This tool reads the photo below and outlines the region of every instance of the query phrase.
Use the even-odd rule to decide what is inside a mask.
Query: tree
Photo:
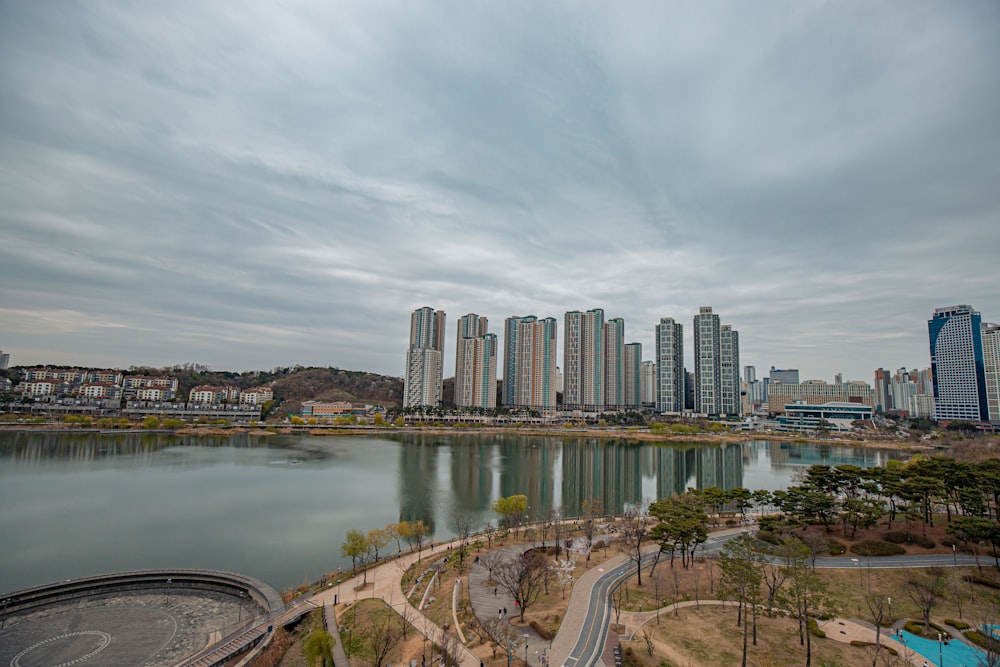
[[[733,600],[738,603],[738,626],[749,605],[754,608],[754,632],[756,644],[756,608],[759,598],[761,581],[759,553],[755,547],[753,538],[745,533],[728,541],[722,550],[719,561],[720,573],[720,594],[723,599]],[[749,620],[743,618],[743,638],[742,667],[747,667],[747,657]]]
[[[373,529],[368,532],[367,537],[369,545],[369,549],[372,555],[372,561],[377,563],[379,558],[379,552],[388,545],[392,538],[390,531],[383,529]]]
[[[431,532],[430,528],[420,520],[408,523],[408,527],[406,539],[411,548],[415,545],[418,551],[418,559],[420,561],[423,542],[430,536]]]
[[[929,628],[931,611],[933,607],[944,593],[945,582],[942,570],[938,568],[930,568],[928,571],[929,577],[924,579],[911,578],[904,587],[907,595],[922,613],[925,631]]]
[[[641,576],[642,544],[648,533],[649,528],[646,515],[640,509],[633,507],[627,507],[624,512],[622,518],[620,532],[624,552],[631,562],[635,564],[638,587],[642,585]]]
[[[316,628],[307,636],[303,643],[303,652],[309,664],[324,667],[328,664],[333,665],[332,652],[333,639],[331,635],[319,628]]]
[[[341,557],[350,558],[352,562],[352,571],[357,569],[358,566],[362,561],[369,548],[368,537],[358,529],[349,529],[346,534],[344,542],[341,547]]]
[[[693,561],[694,550],[707,539],[707,529],[708,519],[701,500],[695,493],[687,492],[683,495],[657,501],[650,506],[650,514],[660,520],[650,531],[651,537],[660,544],[661,553],[670,552],[670,563],[673,568],[675,552],[680,551],[682,558],[682,565],[686,570]]]
[[[561,597],[565,600],[565,590],[567,586],[572,586],[575,579],[574,575],[575,565],[575,559],[569,559],[561,560],[557,559],[554,565],[549,566],[549,570],[554,573],[561,588]]]
[[[501,516],[504,524],[507,529],[516,528],[520,527],[522,521],[527,508],[527,499],[524,494],[498,498],[494,503],[492,507],[493,511]]]
[[[995,522],[983,517],[965,516],[956,516],[946,531],[953,534],[964,543],[969,543],[975,556],[977,568],[981,571],[981,566],[979,562],[979,551],[977,547],[979,542],[990,541],[995,547],[1000,540],[1000,526]]]
[[[506,618],[504,618],[499,615],[488,615],[486,619],[479,621],[479,626],[486,639],[490,642],[494,659],[498,648],[507,646],[509,642],[515,638],[514,630]]]
[[[602,500],[598,499],[584,500],[581,509],[582,510],[581,517],[583,520],[583,531],[586,542],[587,556],[587,561],[589,562],[595,534],[597,518],[601,516],[603,512]]]
[[[388,657],[390,653],[397,645],[400,639],[400,633],[399,629],[386,614],[380,614],[380,618],[374,621],[367,629],[365,637],[372,655],[372,661],[373,667],[381,667]]]
[[[793,538],[787,542],[787,566],[788,586],[778,600],[790,607],[798,620],[800,644],[805,644],[807,652],[806,667],[811,667],[811,635],[808,631],[808,621],[812,613],[825,603],[826,586],[809,565],[810,549],[805,543]]]
[[[880,592],[865,594],[864,600],[869,613],[868,617],[872,622],[876,630],[876,640],[874,653],[872,667],[877,667],[878,658],[881,647],[881,639],[880,637],[882,624],[887,618],[887,597]]]
[[[534,550],[528,550],[497,567],[495,576],[499,587],[503,588],[516,602],[520,611],[520,619],[523,623],[525,611],[538,600],[545,588],[549,574],[544,556]]]

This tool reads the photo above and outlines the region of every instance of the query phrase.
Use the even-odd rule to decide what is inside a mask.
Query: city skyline
[[[625,341],[642,344],[644,360],[655,360],[655,325],[666,317],[688,326],[700,307],[710,303],[739,333],[739,366],[799,368],[803,379],[871,380],[874,369],[928,366],[927,314],[946,304],[972,303],[986,321],[1000,321],[1000,160],[1000,83],[991,64],[1000,61],[1000,5],[986,0],[944,4],[899,1],[876,5],[635,3],[630,5],[514,6],[241,3],[239,7],[182,2],[165,5],[6,3],[0,10],[0,235],[0,347],[14,365],[57,364],[92,367],[165,366],[189,362],[235,371],[295,365],[330,366],[404,376],[405,313],[429,303],[455,317],[475,311],[497,323],[520,312],[542,319],[597,307],[625,322]],[[453,328],[442,361],[446,378],[454,373]]]

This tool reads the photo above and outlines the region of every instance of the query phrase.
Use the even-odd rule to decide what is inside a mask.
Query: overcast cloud
[[[644,358],[653,359],[653,327],[662,316],[683,322],[690,359],[692,317],[705,304],[740,331],[742,364],[801,368],[804,378],[871,378],[874,367],[929,366],[926,322],[935,307],[969,302],[989,321],[1000,321],[1000,4],[994,0],[942,2],[431,2],[0,2],[0,346],[16,364],[162,365],[191,361],[234,371],[300,363],[402,375],[410,311],[425,304],[448,312],[446,376],[454,365],[454,321],[468,311],[488,316],[498,336],[507,316],[531,314],[561,320],[567,310],[599,307],[626,322],[626,339],[644,343]]]

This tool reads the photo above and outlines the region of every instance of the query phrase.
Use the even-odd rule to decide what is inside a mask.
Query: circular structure
[[[92,631],[80,631],[68,633],[47,639],[37,643],[21,651],[11,661],[11,667],[25,667],[34,663],[29,659],[27,663],[22,663],[21,658],[33,651],[44,655],[37,656],[39,664],[44,664],[53,667],[66,667],[88,659],[99,653],[110,645],[112,639],[110,635],[104,632]],[[69,639],[78,644],[77,639],[82,637],[90,638],[95,637],[99,640],[97,647],[67,662],[53,664],[51,657],[51,651],[36,651],[36,649],[52,648],[45,645]],[[83,649],[75,645],[69,652],[78,654]],[[63,652],[67,649],[62,649],[57,652]]]
[[[164,667],[181,664],[207,647],[241,631],[261,618],[283,609],[280,596],[268,586],[252,579],[228,573],[197,571],[146,571],[75,580],[4,595],[7,602],[0,631],[0,667],[68,667],[72,665],[99,665],[110,667],[133,665]]]

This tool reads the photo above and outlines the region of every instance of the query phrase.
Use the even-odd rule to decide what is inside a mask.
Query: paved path
[[[335,607],[331,604],[324,607],[324,616],[326,623],[327,632],[332,636],[333,640],[332,655],[334,662],[334,667],[350,667],[348,659],[340,637],[339,630],[336,620]]]
[[[469,569],[469,596],[475,615],[481,620],[500,615],[500,611],[506,609],[508,621],[513,621],[519,617],[519,609],[512,597],[498,586],[483,586],[484,582],[489,578],[489,572],[483,564],[473,561]],[[527,641],[530,647],[547,647],[548,641],[544,639],[529,625],[512,625],[512,629],[515,631],[519,647],[523,650],[524,635],[528,635]],[[503,556],[503,562],[508,562],[534,546],[521,544],[494,550]]]

